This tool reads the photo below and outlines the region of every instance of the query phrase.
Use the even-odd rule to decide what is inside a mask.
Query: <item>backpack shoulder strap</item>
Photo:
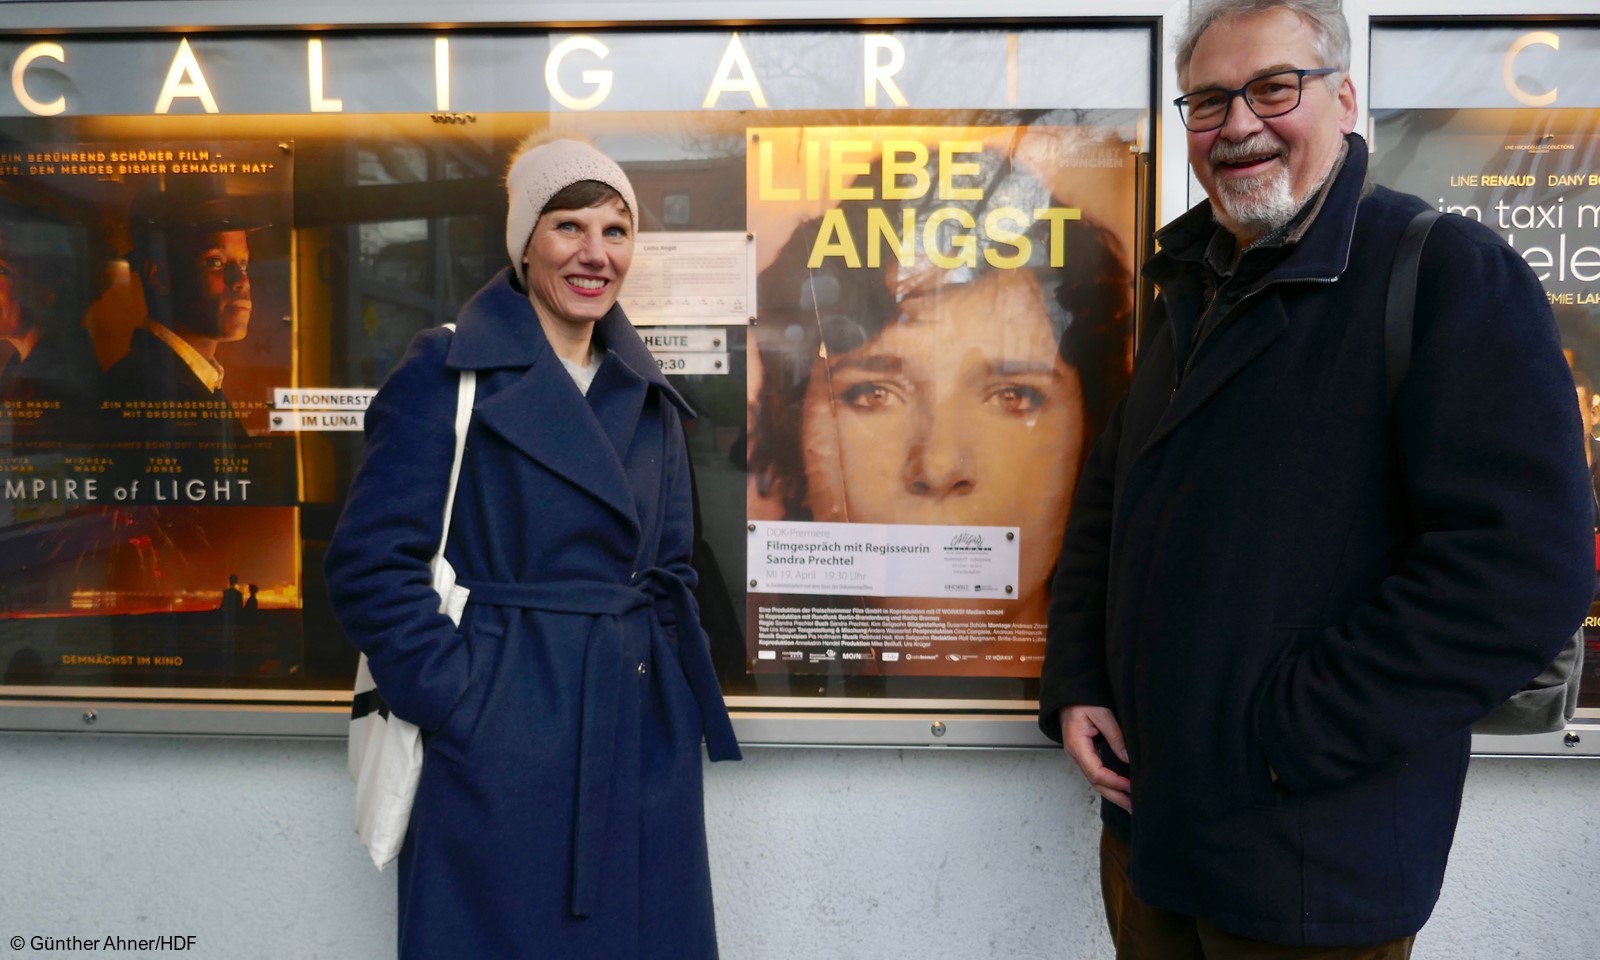
[[[1433,225],[1443,214],[1431,208],[1417,214],[1407,226],[1401,238],[1392,268],[1386,301],[1385,322],[1385,345],[1388,405],[1392,407],[1397,393],[1408,369],[1413,343],[1413,322],[1421,254],[1427,236]]]

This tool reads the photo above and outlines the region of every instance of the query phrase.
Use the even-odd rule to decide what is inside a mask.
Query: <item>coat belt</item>
[[[533,584],[484,582],[463,582],[469,593],[469,603],[596,616],[584,653],[571,882],[570,912],[577,917],[589,917],[596,897],[603,854],[611,772],[614,761],[622,648],[621,618],[639,609],[652,609],[660,598],[670,601],[678,634],[677,656],[700,713],[708,754],[713,761],[741,758],[706,643],[702,640],[689,588],[674,572],[657,566],[635,574],[628,585],[592,580],[571,580]]]

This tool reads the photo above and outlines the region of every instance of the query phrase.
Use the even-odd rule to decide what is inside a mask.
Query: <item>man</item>
[[[143,407],[144,417],[130,417],[125,406],[120,421],[124,430],[141,420],[156,435],[240,439],[246,434],[223,390],[224,370],[217,356],[217,346],[246,337],[252,310],[249,270],[250,253],[246,227],[218,212],[220,200],[184,205],[158,192],[137,204],[133,217],[134,250],[129,260],[143,287],[148,318],[132,335],[127,354],[107,371],[106,393],[110,399],[182,404],[167,411],[159,407]]]
[[[1402,958],[1436,902],[1457,817],[1470,737],[1468,727],[1539,671],[1582,620],[1594,591],[1592,513],[1572,384],[1543,292],[1527,265],[1486,227],[1457,216],[1436,223],[1422,257],[1411,365],[1391,411],[1385,394],[1384,299],[1399,236],[1424,202],[1368,184],[1349,65],[1349,33],[1336,0],[1197,0],[1176,58],[1192,167],[1210,199],[1158,233],[1161,249],[1144,268],[1162,296],[1128,394],[1084,468],[1053,584],[1040,719],[1104,799],[1101,871],[1109,922],[1120,958]]]
[[[238,574],[229,574],[227,588],[223,591],[221,601],[218,608],[224,621],[230,625],[237,620],[244,606],[243,594],[238,587]]]

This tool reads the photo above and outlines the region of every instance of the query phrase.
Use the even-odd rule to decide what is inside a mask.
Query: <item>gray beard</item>
[[[1257,177],[1219,182],[1213,208],[1214,218],[1226,229],[1237,237],[1247,236],[1258,239],[1279,229],[1291,221],[1303,204],[1303,198],[1295,198],[1291,192],[1289,170],[1281,165],[1277,170]]]

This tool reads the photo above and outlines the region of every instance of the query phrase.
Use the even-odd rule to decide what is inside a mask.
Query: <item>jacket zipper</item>
[[[1187,379],[1195,358],[1212,333],[1219,329],[1237,308],[1242,306],[1249,300],[1272,286],[1292,282],[1331,284],[1337,282],[1339,275],[1329,277],[1307,278],[1286,278],[1270,279],[1256,287],[1245,292],[1215,322],[1207,327],[1206,320],[1216,308],[1216,298],[1203,314],[1197,328],[1201,335],[1192,346],[1181,369],[1176,371],[1169,395],[1169,406],[1183,381]],[[1169,323],[1169,329],[1173,329],[1175,338],[1176,330]]]

